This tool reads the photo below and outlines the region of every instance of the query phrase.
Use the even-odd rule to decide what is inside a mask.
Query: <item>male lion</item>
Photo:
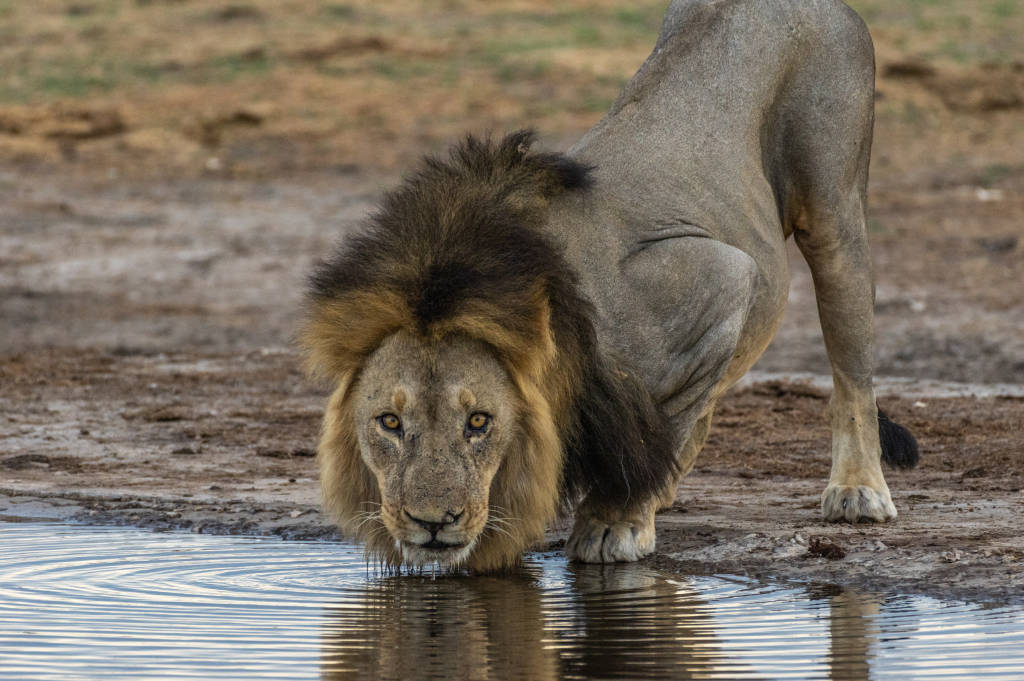
[[[752,366],[775,333],[788,296],[786,240],[792,234],[812,271],[835,386],[828,413],[833,433],[832,474],[820,502],[825,519],[886,521],[897,516],[879,462],[913,465],[917,450],[909,433],[879,415],[872,387],[873,284],[865,226],[865,196],[873,113],[873,48],[863,22],[839,0],[674,0],[654,50],[602,121],[565,154],[531,152],[532,133],[519,131],[496,143],[468,136],[445,160],[431,158],[387,196],[367,226],[312,275],[309,319],[303,335],[311,367],[338,385],[327,407],[318,454],[325,504],[349,534],[366,542],[368,551],[389,564],[464,566],[485,572],[514,564],[564,506],[576,504],[576,521],[565,551],[574,559],[591,562],[632,561],[654,550],[654,512],[672,501],[680,476],[688,472],[706,439],[716,400]]]

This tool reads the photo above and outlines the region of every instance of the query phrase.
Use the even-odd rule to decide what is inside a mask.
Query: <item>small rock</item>
[[[912,79],[929,78],[935,75],[935,69],[932,65],[922,61],[913,59],[896,61],[885,64],[882,69],[882,76],[888,78],[903,78]]]
[[[950,563],[957,562],[961,560],[963,555],[961,551],[957,549],[952,550],[943,552],[939,557],[945,562]]]
[[[11,456],[4,458],[0,464],[3,467],[12,470],[24,470],[32,468],[50,468],[51,464],[49,457],[41,454],[30,453]]]
[[[916,401],[912,404],[914,408],[926,408],[928,404],[922,401]]]
[[[836,560],[844,558],[847,552],[830,538],[822,536],[813,536],[809,538],[808,550],[808,554],[823,557],[829,560]]]
[[[304,512],[300,510],[292,510],[294,511],[290,512],[289,516],[294,519],[300,517]]]
[[[974,239],[976,244],[981,248],[986,251],[993,254],[1006,253],[1012,251],[1018,246],[1019,238],[1015,236],[1009,236],[1005,237],[983,238]]]
[[[980,202],[988,202],[1001,201],[1003,198],[1003,192],[998,189],[987,189],[979,187],[975,189],[975,198]],[[1012,243],[1015,245],[1015,239]]]
[[[795,558],[806,552],[803,546],[796,544],[790,543],[777,546],[772,549],[772,555],[776,558],[784,559]]]

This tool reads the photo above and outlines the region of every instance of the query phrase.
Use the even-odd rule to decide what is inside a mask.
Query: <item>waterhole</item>
[[[988,606],[913,596],[860,594],[832,587],[766,585],[740,577],[670,577],[638,565],[576,566],[555,555],[532,555],[521,573],[499,577],[436,577],[415,574],[387,575],[367,566],[358,548],[342,544],[177,534],[32,523],[0,523],[0,679],[398,679],[686,679],[690,678],[763,679],[1019,679],[1024,677],[1024,608]]]

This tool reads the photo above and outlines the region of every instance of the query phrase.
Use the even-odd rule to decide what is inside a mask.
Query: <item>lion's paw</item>
[[[651,553],[655,546],[655,536],[653,516],[648,520],[607,522],[593,517],[578,517],[565,549],[569,559],[589,563],[633,562]]]
[[[864,522],[882,522],[894,519],[898,515],[887,488],[880,491],[867,486],[829,485],[822,494],[821,507],[824,518],[829,521],[846,521],[851,523]]]

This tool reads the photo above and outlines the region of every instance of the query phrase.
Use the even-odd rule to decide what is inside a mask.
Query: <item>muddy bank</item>
[[[837,584],[872,590],[919,592],[945,597],[1019,600],[1024,591],[1024,542],[1017,522],[1024,507],[1024,463],[1020,458],[1024,402],[1020,396],[883,398],[885,407],[920,437],[923,464],[915,471],[887,473],[901,517],[889,525],[836,525],[820,521],[817,500],[828,474],[828,435],[822,417],[827,394],[810,384],[774,381],[749,384],[723,399],[707,448],[693,473],[680,484],[676,507],[658,516],[658,553],[647,561],[658,568],[687,573],[726,573]],[[123,356],[104,353],[51,351],[6,357],[3,367],[0,473],[0,516],[55,519],[220,534],[266,534],[298,539],[340,539],[320,512],[313,450],[324,393],[306,382],[296,369],[298,358],[288,352],[229,355],[168,354]],[[564,541],[567,523],[549,533],[547,548],[559,548]]]

